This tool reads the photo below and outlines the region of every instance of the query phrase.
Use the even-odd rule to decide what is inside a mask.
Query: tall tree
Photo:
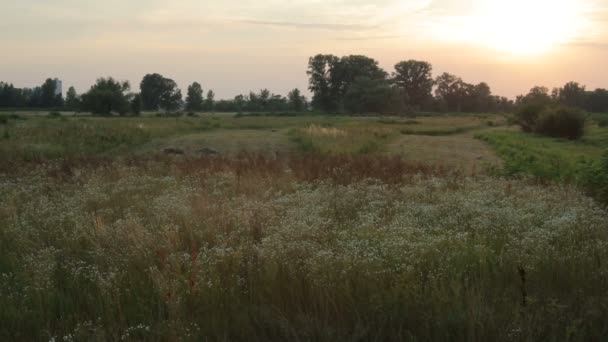
[[[409,60],[407,61],[402,61],[395,65],[395,71],[393,74],[393,79],[396,85],[404,89],[406,97],[406,101],[409,105],[420,108],[424,106],[427,101],[432,97],[432,90],[434,83],[432,76],[432,67],[430,63],[422,61]]]
[[[289,109],[296,112],[301,112],[304,110],[306,103],[306,98],[303,96],[298,88],[296,88],[289,92],[288,97]]]
[[[338,88],[335,84],[336,82],[335,78],[337,77],[335,70],[340,62],[339,58],[333,55],[326,55],[320,54],[309,58],[308,68],[307,73],[309,77],[309,90],[313,93],[312,104],[315,109],[328,112],[337,110],[338,104],[338,96],[337,92]]]
[[[209,90],[206,95],[206,98],[204,102],[204,109],[207,111],[212,111],[214,110],[215,100],[215,94],[213,90]]]
[[[117,112],[122,115],[126,114],[129,109],[129,97],[128,92],[130,88],[129,81],[119,82],[110,77],[108,78],[101,78],[97,80],[95,85],[92,86],[88,92],[82,95],[83,109],[90,111],[94,114],[105,115],[109,115],[113,112]]]
[[[462,111],[466,100],[472,90],[473,86],[463,82],[461,78],[448,73],[444,73],[438,77],[435,82],[437,87],[435,91],[436,96],[443,104],[444,110],[460,112]]]
[[[56,81],[55,79],[48,78],[41,87],[42,92],[41,97],[41,103],[40,103],[42,107],[58,107],[63,105],[63,101],[62,94],[57,94]]]
[[[66,94],[65,106],[69,109],[71,110],[75,110],[79,108],[80,106],[80,100],[74,87],[72,85],[68,90]]]
[[[143,106],[144,110],[157,110],[161,109],[168,110],[176,110],[181,104],[182,95],[176,84],[172,79],[166,78],[159,74],[155,73],[145,75],[140,84],[140,88]]]
[[[344,97],[353,83],[359,78],[366,78],[370,80],[385,80],[388,74],[378,66],[378,62],[371,58],[359,55],[355,55],[345,56],[341,58],[331,55],[318,55],[309,59],[309,64],[307,73],[309,76],[309,88],[313,93],[313,105],[316,109],[324,111],[340,111],[344,105]]]
[[[192,111],[201,111],[203,108],[203,90],[201,86],[198,82],[194,82],[188,87],[186,101],[186,109]]]
[[[169,80],[168,86],[166,91],[161,94],[159,105],[160,108],[167,111],[173,111],[179,109],[183,105],[182,96],[181,90],[178,89],[176,84],[173,80]]]

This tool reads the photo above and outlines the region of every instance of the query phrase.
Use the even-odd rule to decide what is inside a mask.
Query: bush
[[[520,107],[516,113],[515,122],[521,127],[523,131],[528,133],[535,132],[535,128],[540,114],[545,107],[543,105],[533,104],[528,104]]]
[[[598,120],[598,126],[603,128],[604,127],[608,127],[608,117],[604,117],[606,118],[602,118]]]
[[[0,125],[4,125],[8,124],[8,117],[4,115],[0,115]]]
[[[535,131],[538,133],[549,136],[559,138],[565,138],[573,140],[583,137],[586,118],[582,111],[573,108],[563,107],[559,107],[549,107],[542,111],[536,124]]]
[[[552,137],[571,139],[578,139],[583,136],[586,118],[583,112],[577,109],[563,106],[545,106],[534,104],[530,104],[520,107],[516,114],[516,121],[523,131],[529,133],[536,133]]]
[[[60,112],[54,111],[53,112],[49,112],[48,117],[51,118],[58,118],[62,117],[62,114]]]

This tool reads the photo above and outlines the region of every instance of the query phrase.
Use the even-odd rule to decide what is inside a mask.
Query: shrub
[[[572,108],[559,106],[561,107],[549,107],[542,111],[535,126],[535,132],[552,137],[565,138],[573,140],[578,139],[583,136],[586,118],[584,114],[580,110]]]
[[[583,136],[586,118],[583,112],[577,109],[563,106],[546,106],[535,104],[530,104],[520,107],[516,114],[516,121],[525,133],[536,133],[557,138],[578,139]]]
[[[598,126],[603,128],[604,127],[608,127],[608,117],[604,117],[606,118],[602,118],[598,120]]]
[[[51,118],[58,118],[62,117],[62,114],[60,112],[54,111],[53,112],[49,112],[48,117]]]
[[[4,125],[8,124],[8,117],[4,115],[0,115],[0,125]]]
[[[516,113],[515,122],[521,127],[523,131],[528,133],[535,132],[535,128],[540,114],[545,107],[543,105],[533,104],[528,104],[520,107]]]

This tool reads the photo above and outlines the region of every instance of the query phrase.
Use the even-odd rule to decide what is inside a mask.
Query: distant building
[[[62,88],[62,81],[58,79],[55,79],[55,96],[60,95],[63,93]]]

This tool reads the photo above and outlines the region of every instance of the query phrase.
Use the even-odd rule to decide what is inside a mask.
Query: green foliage
[[[544,105],[534,103],[530,103],[521,105],[517,110],[515,116],[515,121],[521,128],[524,132],[529,133],[536,131],[536,125],[541,112],[545,109]]]
[[[608,151],[607,149],[602,158],[596,161],[592,161],[582,165],[578,182],[584,186],[590,194],[604,203],[608,203]]]
[[[558,106],[545,108],[540,114],[536,123],[535,130],[537,133],[558,138],[564,138],[574,140],[579,139],[584,135],[586,116],[581,110],[569,107]]]
[[[111,115],[114,111],[121,115],[126,114],[130,109],[129,99],[127,93],[131,87],[127,81],[119,82],[110,77],[108,78],[101,78],[97,80],[96,84],[92,86],[88,92],[82,95],[82,101],[83,109],[89,111],[94,114],[103,115]]]
[[[201,111],[203,108],[203,90],[201,86],[198,82],[194,82],[188,87],[186,101],[186,110],[195,111]]]
[[[62,116],[62,114],[61,113],[56,111],[51,111],[53,112],[49,112],[47,116],[49,118],[55,119],[56,118],[61,118]]]
[[[81,101],[77,94],[75,89],[74,87],[70,87],[67,92],[66,96],[65,105],[66,108],[72,110],[76,110],[80,109],[81,105]]]
[[[8,116],[4,115],[0,115],[0,125],[4,125],[8,124],[9,120]]]
[[[434,82],[432,75],[432,66],[429,62],[410,60],[408,61],[402,61],[395,65],[395,71],[393,74],[393,80],[397,86],[403,89],[404,101],[409,105],[421,109],[432,97],[432,89]]]
[[[287,99],[288,97],[288,101],[289,109],[292,111],[297,112],[301,112],[305,110],[307,105],[307,101],[305,96],[303,96],[298,88],[296,88],[289,92]]]
[[[173,111],[179,108],[182,104],[182,95],[174,80],[167,78],[155,73],[145,75],[140,84],[140,91],[144,110],[150,110],[155,111],[161,109],[168,111]]]
[[[602,128],[608,127],[608,117],[603,117],[598,120],[598,126]]]
[[[141,114],[142,106],[143,106],[140,94],[134,94],[132,98],[130,104],[131,113],[135,116],[139,116]]]
[[[586,115],[580,110],[575,108],[556,105],[546,105],[532,101],[532,102],[521,104],[516,113],[516,121],[525,133],[536,133],[552,137],[570,139],[574,140],[579,139],[584,135],[585,131]]]
[[[203,109],[206,111],[213,111],[215,107],[215,94],[213,90],[209,90],[206,95],[206,96],[205,100],[203,104]]]

